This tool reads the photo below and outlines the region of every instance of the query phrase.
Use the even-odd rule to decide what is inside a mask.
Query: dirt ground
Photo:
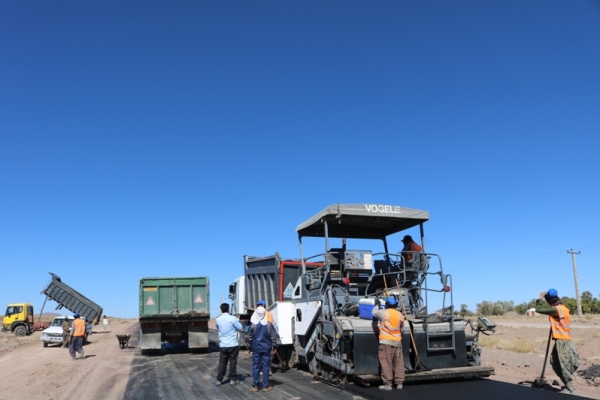
[[[541,375],[548,340],[549,330],[548,317],[540,315],[533,317],[521,316],[514,314],[491,318],[497,326],[496,332],[489,336],[480,336],[483,349],[482,364],[494,367],[496,375],[492,379],[510,383],[527,385]],[[578,320],[575,316],[571,321],[572,339],[581,358],[581,362],[578,370],[575,374],[574,383],[577,395],[600,400],[600,316],[596,315]],[[556,389],[561,387],[562,383],[548,362],[545,371],[545,380]]]
[[[48,400],[71,399],[122,399],[125,391],[135,348],[121,349],[115,334],[127,334],[138,329],[138,319],[123,319],[109,318],[109,332],[104,334],[102,325],[95,326],[88,344],[84,346],[85,358],[80,360],[72,361],[67,349],[54,345],[44,348],[40,339],[40,331],[26,337],[16,337],[9,333],[0,333],[0,388],[0,400],[19,399],[41,399]]]
[[[0,333],[0,388],[0,400],[20,398],[50,400],[93,399],[121,399],[125,392],[136,343],[131,343],[131,348],[121,349],[115,335],[135,332],[138,328],[137,319],[121,319],[111,318],[109,333],[103,334],[101,326],[95,326],[88,345],[84,346],[85,356],[84,360],[71,361],[68,350],[55,346],[44,348],[39,340],[40,332],[24,338],[18,338],[8,333]],[[496,374],[489,379],[528,386],[527,381],[531,381],[540,376],[548,337],[549,324],[545,316],[531,317],[508,315],[491,319],[498,325],[494,335],[483,337],[481,341],[483,347],[482,364],[494,366]],[[572,322],[572,337],[582,360],[580,367],[575,377],[576,395],[600,400],[600,315],[577,322]],[[560,382],[548,364],[545,375],[548,383],[558,389]]]

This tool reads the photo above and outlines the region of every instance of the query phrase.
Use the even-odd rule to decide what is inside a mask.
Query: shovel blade
[[[538,388],[542,388],[547,382],[546,380],[538,378],[533,381],[532,386]]]

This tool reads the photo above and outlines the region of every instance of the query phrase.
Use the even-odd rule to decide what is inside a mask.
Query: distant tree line
[[[513,311],[523,316],[528,309],[535,308],[537,299],[534,298],[528,302],[524,302],[515,306],[513,301],[501,301],[491,302],[486,300],[476,304],[476,312],[469,311],[467,304],[460,304],[460,310],[455,312],[455,314],[465,317],[477,315],[498,316]],[[587,314],[600,314],[600,299],[595,299],[590,291],[584,291],[581,295],[581,303],[582,313]],[[577,303],[576,298],[571,298],[564,295],[561,299],[566,307],[570,310],[571,314],[577,314]]]
[[[590,291],[584,291],[581,295],[581,305],[582,313],[587,314],[600,314],[600,299],[594,298]],[[571,314],[577,314],[577,302],[576,298],[571,298],[567,296],[563,296],[561,299],[563,303],[569,310]],[[515,311],[519,314],[523,315],[529,308],[535,308],[536,302],[537,299],[533,299],[526,303],[525,302],[515,306]]]
[[[476,312],[474,313],[470,310],[466,304],[461,304],[460,311],[457,311],[456,314],[465,317],[477,315],[502,315],[507,312],[513,311],[515,310],[514,301],[499,301],[493,302],[487,301],[483,301],[480,303],[476,304]]]

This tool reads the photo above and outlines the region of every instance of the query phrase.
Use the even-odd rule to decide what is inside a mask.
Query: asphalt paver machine
[[[402,343],[407,382],[413,381],[462,377],[486,377],[495,373],[493,368],[481,365],[480,333],[487,334],[494,331],[495,325],[487,317],[479,317],[475,322],[455,316],[452,298],[452,276],[444,273],[440,256],[426,251],[423,225],[429,218],[429,212],[404,207],[373,204],[336,204],[326,208],[298,226],[297,230],[303,269],[293,291],[291,320],[293,335],[292,362],[307,366],[316,379],[340,386],[351,380],[368,384],[379,380],[378,343],[377,323],[370,318],[376,297],[384,301],[387,296],[396,296],[400,310],[406,317],[402,332]],[[421,241],[423,249],[415,254],[390,249],[390,245],[402,246],[401,239],[404,234],[414,232],[415,241]],[[324,252],[306,258],[304,252],[305,242],[314,238],[324,241]],[[323,267],[309,270],[305,267],[306,262],[323,262]],[[442,302],[434,306],[429,303],[429,296]]]

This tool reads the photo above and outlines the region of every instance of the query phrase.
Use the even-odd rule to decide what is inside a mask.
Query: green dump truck
[[[209,277],[153,277],[151,278],[141,278],[139,288],[139,316],[141,335],[140,347],[143,355],[158,352],[166,346],[181,348],[187,348],[193,352],[207,352],[209,343],[208,338],[208,324],[210,317],[209,290]]]

